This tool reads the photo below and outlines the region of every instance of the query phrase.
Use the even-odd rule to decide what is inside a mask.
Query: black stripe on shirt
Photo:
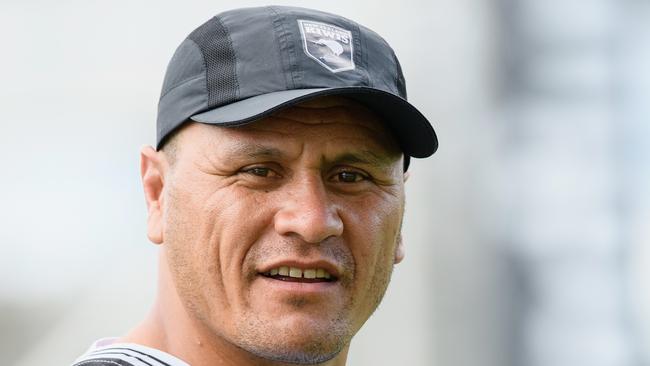
[[[113,351],[113,349],[105,349],[103,350],[98,350],[97,352],[93,352],[92,355],[93,357],[97,355],[108,355],[115,354],[124,355],[138,360],[147,365],[151,366],[155,366],[139,357],[129,353],[116,351]]]
[[[92,352],[91,355],[98,354],[100,354],[107,351],[116,350],[126,350],[137,353],[138,354],[143,355],[152,359],[164,366],[173,366],[153,356],[137,350],[131,348],[121,347],[111,347]]]
[[[134,366],[134,365],[123,360],[111,358],[102,358],[98,359],[90,359],[82,360],[71,366]]]

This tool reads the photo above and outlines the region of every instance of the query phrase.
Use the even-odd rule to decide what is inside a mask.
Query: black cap
[[[236,126],[252,122],[268,115],[277,110],[315,97],[327,95],[342,95],[360,102],[381,116],[394,135],[405,155],[420,158],[431,156],[438,147],[437,137],[429,122],[416,108],[406,101],[405,83],[399,62],[390,46],[375,32],[346,18],[316,10],[294,7],[270,6],[266,7],[236,9],[219,14],[194,30],[178,47],[167,68],[158,108],[157,129],[157,148],[161,147],[166,137],[187,120],[225,126]]]

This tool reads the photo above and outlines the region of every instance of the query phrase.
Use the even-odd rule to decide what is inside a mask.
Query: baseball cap
[[[177,48],[167,68],[158,107],[157,126],[157,150],[163,146],[166,137],[188,120],[222,126],[239,126],[261,119],[280,109],[320,96],[339,95],[358,101],[377,114],[393,134],[404,154],[407,166],[409,157],[423,158],[432,155],[438,147],[437,137],[431,125],[418,109],[408,102],[404,77],[398,60],[389,44],[375,32],[344,17],[320,11],[298,7],[268,6],[231,10],[218,14],[194,30]]]

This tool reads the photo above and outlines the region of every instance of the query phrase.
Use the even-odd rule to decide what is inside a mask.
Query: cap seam
[[[359,43],[359,66],[363,74],[363,78],[365,79],[366,85],[370,87],[374,87],[374,83],[372,83],[368,70],[369,65],[367,59],[362,56],[366,54],[366,39],[365,35],[361,31],[361,27],[358,23],[353,23],[356,29],[358,35]]]
[[[403,92],[405,100],[408,100],[408,95],[406,87],[406,83],[405,78],[403,74],[403,70],[395,53],[392,49],[391,51],[395,70],[395,83],[398,88],[398,93]],[[400,90],[400,84],[401,86],[403,90]]]
[[[163,95],[161,95],[159,99],[161,100],[168,94],[172,91],[181,86],[182,86],[187,83],[198,79],[202,77],[204,77],[204,75],[198,75],[184,80],[180,82],[171,88],[166,91]]]
[[[268,6],[269,11],[273,13],[272,16],[273,16],[272,25],[275,31],[274,34],[274,38],[276,39],[278,46],[282,68],[285,74],[285,89],[287,90],[296,89],[296,84],[294,78],[293,66],[293,62],[291,53],[287,47],[287,52],[288,64],[287,66],[282,57],[283,51],[282,49],[283,45],[288,43],[285,39],[287,37],[283,35],[287,32],[285,31],[283,17],[277,12],[273,6]],[[277,35],[279,30],[279,32],[282,36]],[[288,70],[285,69],[286,66]]]
[[[218,16],[214,16],[215,19],[220,25],[224,30],[228,44],[234,55],[235,63],[233,69],[233,76],[235,87],[235,95],[234,99],[236,100],[240,98],[240,92],[239,79],[237,73],[237,62],[238,58],[237,56],[237,52],[234,46],[230,33],[230,29],[228,29]],[[207,73],[207,68],[206,71]]]
[[[208,80],[207,71],[208,67],[206,58],[200,46],[192,39],[188,37],[187,39],[193,43],[198,49],[202,59],[204,68],[203,72],[205,79],[205,94],[208,100],[208,105],[209,103],[209,91]]]

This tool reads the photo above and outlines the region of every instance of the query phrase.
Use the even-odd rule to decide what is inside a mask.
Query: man
[[[436,151],[438,141],[428,121],[406,101],[405,85],[399,64],[391,48],[377,34],[343,17],[290,6],[240,9],[222,13],[200,26],[180,44],[168,67],[159,104],[157,149],[146,147],[141,150],[141,171],[148,212],[148,238],[160,246],[159,287],[156,302],[147,318],[121,339],[100,340],[74,365],[275,365],[298,364],[344,365],[351,339],[377,307],[387,287],[393,266],[405,256],[400,234],[404,205],[404,183],[410,157],[428,157]]]

